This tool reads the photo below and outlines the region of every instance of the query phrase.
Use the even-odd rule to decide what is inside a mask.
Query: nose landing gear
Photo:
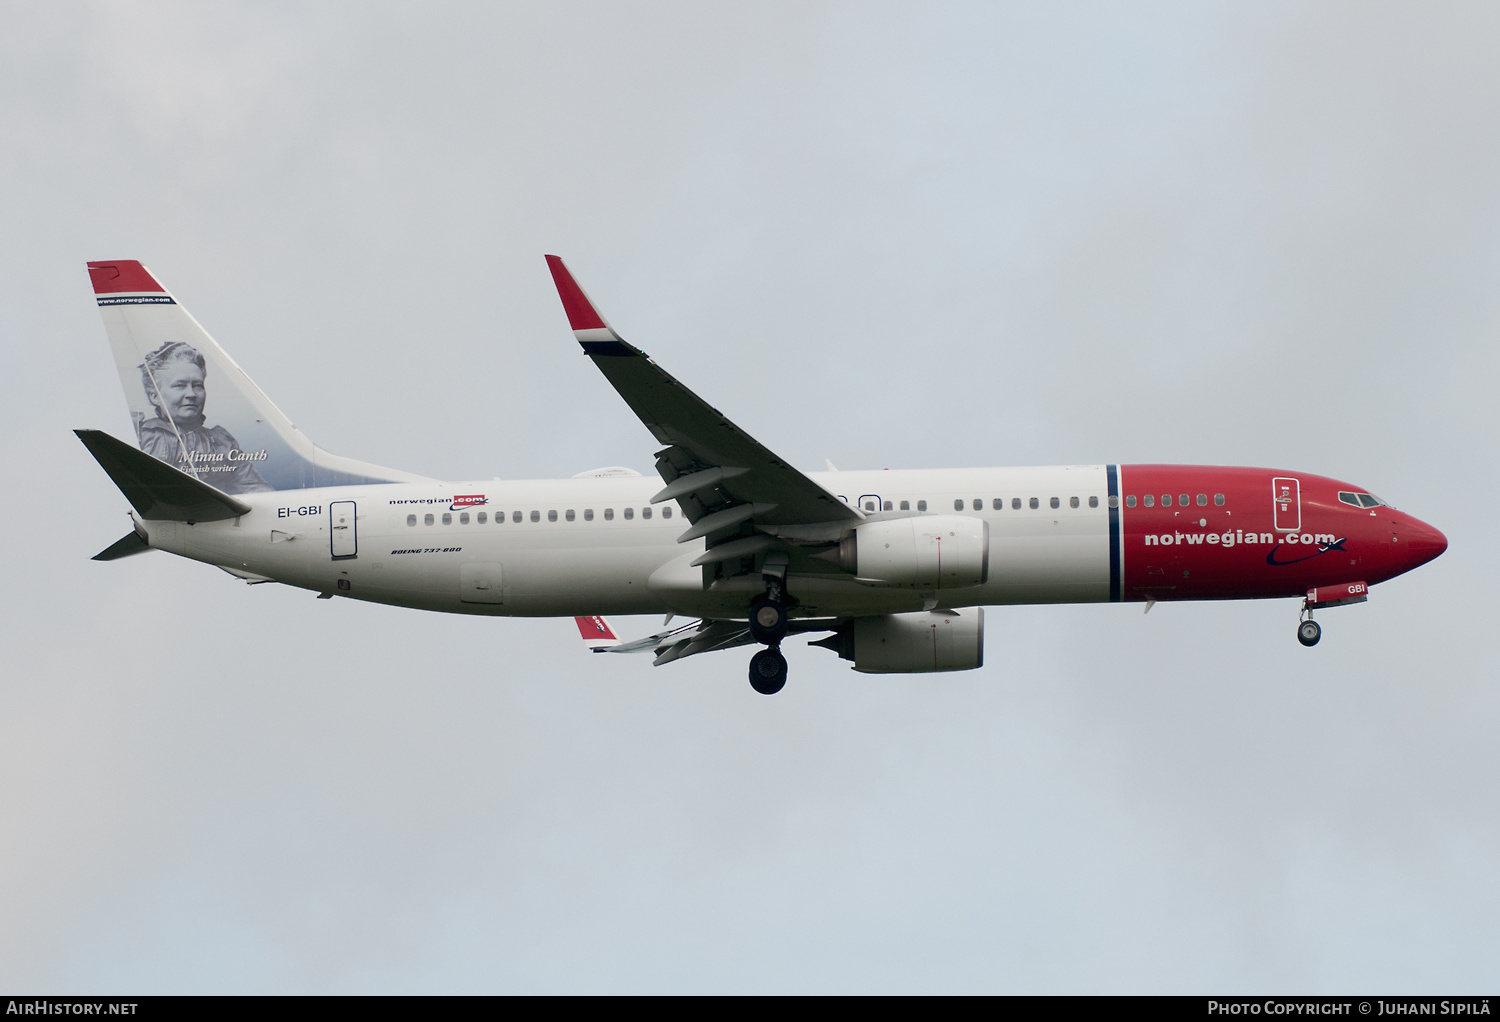
[[[1362,603],[1368,599],[1368,585],[1362,581],[1319,587],[1308,590],[1299,615],[1298,641],[1307,648],[1316,645],[1321,637],[1321,628],[1313,619],[1313,610]]]

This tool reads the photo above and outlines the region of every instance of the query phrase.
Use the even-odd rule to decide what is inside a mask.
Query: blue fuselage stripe
[[[1122,598],[1122,544],[1118,465],[1106,465],[1107,479],[1110,554],[1110,602],[1120,602]]]

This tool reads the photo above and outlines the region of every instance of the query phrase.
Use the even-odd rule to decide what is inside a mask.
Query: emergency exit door
[[[342,501],[329,504],[331,554],[333,559],[349,559],[357,556],[357,526],[356,503],[352,501]]]

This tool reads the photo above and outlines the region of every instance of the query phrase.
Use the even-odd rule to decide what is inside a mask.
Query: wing
[[[684,632],[701,627],[702,622],[691,623],[633,640],[626,641],[619,638],[605,618],[596,615],[587,617],[581,616],[574,618],[586,648],[595,653],[635,653],[658,649],[668,640]]]
[[[692,527],[679,538],[680,543],[704,537],[708,550],[694,563],[707,564],[754,556],[778,544],[774,537],[817,526],[808,537],[828,532],[827,542],[864,516],[760,444],[696,394],[661,369],[646,354],[626,342],[608,325],[558,256],[545,256],[571,326],[584,350],[656,439],[666,447],[656,455],[656,466],[666,486],[652,497],[652,503],[677,500]]]
[[[656,655],[652,666],[658,666],[692,655],[726,649],[756,642],[747,623],[733,620],[705,619],[672,633],[653,638],[664,640],[653,649]],[[841,621],[833,618],[793,619],[789,624],[788,634],[796,634],[837,630]]]

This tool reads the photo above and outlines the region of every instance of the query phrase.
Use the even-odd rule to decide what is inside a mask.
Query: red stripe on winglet
[[[87,262],[88,269],[95,294],[127,292],[165,292],[164,288],[159,285],[140,262],[131,259],[105,262]]]
[[[593,616],[589,617],[574,617],[582,637],[585,641],[594,640],[613,639],[617,638],[605,623],[601,617]]]
[[[554,255],[545,255],[546,259],[571,327],[574,331],[605,328],[606,324],[572,276],[560,258]]]

